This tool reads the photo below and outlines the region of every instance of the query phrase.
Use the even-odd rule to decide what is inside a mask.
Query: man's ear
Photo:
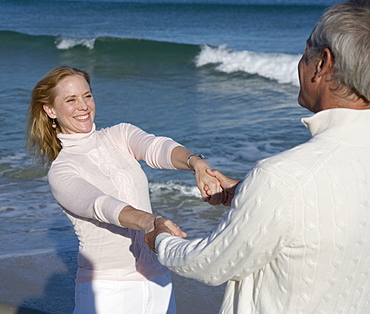
[[[325,48],[323,51],[322,57],[321,58],[317,60],[316,69],[315,75],[319,75],[321,76],[327,74],[331,75],[332,69],[334,62],[334,57],[330,49],[329,48]]]
[[[54,112],[54,109],[48,105],[43,105],[43,109],[51,119],[56,119],[56,116]]]
[[[314,73],[319,74],[321,72],[324,62],[321,58],[320,61],[319,59],[316,65],[316,72]]]

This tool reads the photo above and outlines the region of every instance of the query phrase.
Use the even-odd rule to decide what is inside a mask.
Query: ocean
[[[338,1],[312,0],[221,1],[213,0],[153,1],[55,0],[47,1],[33,0],[9,1],[0,0],[0,255],[0,259],[49,252],[75,253],[78,245],[72,226],[52,197],[46,179],[47,169],[34,163],[26,154],[25,145],[26,115],[32,88],[45,73],[59,65],[70,65],[90,72],[97,109],[95,121],[98,129],[122,122],[128,122],[138,126],[150,133],[171,137],[192,151],[204,154],[213,167],[236,179],[242,179],[257,161],[292,147],[309,139],[309,135],[299,119],[312,115],[296,103],[299,87],[297,65],[305,47],[305,42],[315,24],[327,6]],[[213,207],[202,201],[191,171],[154,170],[142,164],[149,178],[153,211],[175,221],[193,238],[207,236],[220,220],[227,208],[220,206]]]

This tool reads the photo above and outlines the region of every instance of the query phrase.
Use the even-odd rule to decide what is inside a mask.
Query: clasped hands
[[[206,174],[202,177],[208,177],[208,179],[197,179],[197,184],[198,188],[203,187],[203,192],[201,189],[202,199],[212,205],[217,205],[222,204],[229,207],[235,194],[236,188],[240,181],[226,177],[220,171],[207,169]],[[170,220],[157,216],[154,221],[154,229],[150,232],[146,234],[144,240],[148,245],[151,250],[155,252],[155,240],[158,235],[165,232],[181,238],[187,237],[187,234],[181,230],[179,226]],[[199,180],[203,180],[200,184]]]

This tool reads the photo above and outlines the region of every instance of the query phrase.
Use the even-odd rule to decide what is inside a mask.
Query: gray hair
[[[312,60],[317,57],[321,57],[324,49],[329,48],[334,57],[334,69],[332,78],[337,85],[335,89],[344,92],[344,96],[349,96],[354,94],[368,102],[370,99],[370,0],[350,0],[345,2],[336,4],[329,8],[323,15],[321,19],[317,24],[310,37],[311,46],[308,53],[308,60]]]

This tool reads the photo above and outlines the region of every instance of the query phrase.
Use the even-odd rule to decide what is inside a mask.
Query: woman
[[[160,265],[155,254],[151,252],[143,240],[145,234],[153,230],[156,217],[152,213],[150,202],[147,178],[137,160],[143,160],[151,167],[158,168],[194,170],[198,187],[205,198],[204,186],[208,186],[217,193],[220,188],[217,180],[205,172],[210,167],[201,155],[195,155],[171,139],[148,134],[137,127],[124,123],[97,131],[94,124],[95,104],[90,85],[90,77],[86,72],[63,65],[51,71],[33,88],[31,102],[29,110],[28,147],[31,152],[51,165],[48,175],[48,179],[53,195],[72,223],[79,240],[78,268],[76,282],[76,298],[75,313],[175,313],[175,304],[171,282],[167,268]],[[174,223],[168,222],[173,235],[184,237],[187,236]]]

